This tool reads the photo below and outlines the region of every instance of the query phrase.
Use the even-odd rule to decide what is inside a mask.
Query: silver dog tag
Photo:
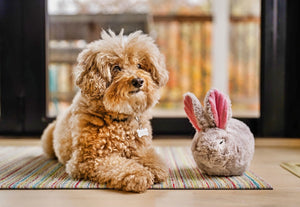
[[[149,134],[148,129],[146,128],[141,128],[143,129],[138,129],[137,132],[139,138],[141,138],[143,136],[148,136]]]

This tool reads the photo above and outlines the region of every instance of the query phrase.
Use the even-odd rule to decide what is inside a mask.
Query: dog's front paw
[[[154,182],[157,183],[163,182],[167,180],[165,179],[167,179],[169,175],[167,169],[165,167],[161,167],[159,168],[155,168],[151,169],[151,172],[154,176]]]
[[[127,191],[136,192],[143,192],[147,190],[153,183],[154,178],[153,176],[148,170],[144,169],[144,170],[139,171],[131,174],[125,177],[123,181],[124,186],[123,190]]]

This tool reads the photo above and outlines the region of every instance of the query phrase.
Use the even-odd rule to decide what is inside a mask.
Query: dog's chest
[[[112,153],[118,153],[123,156],[130,157],[132,153],[142,146],[148,146],[151,142],[151,132],[150,123],[146,122],[142,124],[135,122],[114,122],[109,125],[99,128],[97,138],[99,144],[97,149],[100,155],[106,155]]]

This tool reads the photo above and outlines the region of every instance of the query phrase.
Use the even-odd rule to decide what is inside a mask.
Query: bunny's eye
[[[224,143],[224,140],[221,140],[219,143],[220,145]]]

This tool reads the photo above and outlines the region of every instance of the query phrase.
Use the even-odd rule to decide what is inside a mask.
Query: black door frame
[[[21,3],[17,1],[5,1],[1,0],[0,3],[0,79],[0,90],[1,105],[0,128],[0,132],[7,133],[13,132],[14,133],[18,133],[24,131],[24,127],[23,123],[24,113],[22,105],[24,100],[24,90],[23,86],[24,84],[23,63],[24,63],[22,43],[24,40],[22,28],[23,10],[19,5]]]
[[[285,114],[285,98],[286,94],[285,87],[285,68],[286,36],[286,1],[282,0],[264,0],[262,3],[261,38],[261,113],[261,134],[268,136],[281,136],[285,134],[284,118]]]
[[[46,70],[46,27],[47,23],[46,20],[47,2],[44,0],[0,0],[0,20],[1,24],[0,41],[0,66],[1,70],[0,81],[1,114],[0,119],[0,134],[23,134],[21,135],[39,133],[47,124],[44,119],[46,108],[45,90]]]

